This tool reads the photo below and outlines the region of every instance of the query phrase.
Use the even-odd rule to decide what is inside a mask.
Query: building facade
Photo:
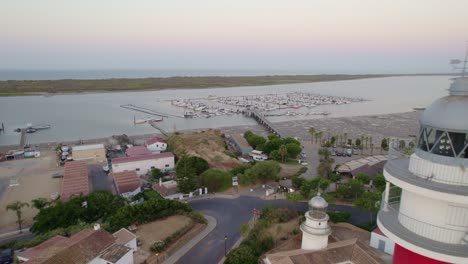
[[[154,154],[141,156],[129,157],[116,158],[112,160],[112,169],[114,173],[118,172],[131,171],[135,171],[140,176],[144,175],[150,172],[154,168],[160,169],[162,171],[174,170],[174,155],[169,152],[165,153]]]
[[[386,187],[377,220],[380,231],[395,243],[393,263],[468,263],[468,106],[468,77],[462,77],[454,79],[449,91],[450,95],[437,100],[425,110],[420,119],[420,133],[418,137],[416,151],[408,157],[403,153],[396,150],[397,146],[390,146],[389,159],[384,168],[384,175],[387,181]]]
[[[158,153],[166,151],[167,147],[167,143],[162,138],[158,137],[153,137],[145,142],[145,147],[146,145],[147,149],[154,153]]]

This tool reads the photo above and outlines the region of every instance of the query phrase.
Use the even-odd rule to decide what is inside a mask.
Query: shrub
[[[225,172],[215,169],[210,169],[206,171],[201,175],[200,176],[200,185],[202,186],[206,186],[211,192],[223,191],[230,187],[232,184],[231,174],[227,172]]]
[[[330,219],[333,223],[346,222],[351,218],[351,213],[349,212],[336,212],[330,211],[332,212],[327,212],[328,216],[329,214]]]

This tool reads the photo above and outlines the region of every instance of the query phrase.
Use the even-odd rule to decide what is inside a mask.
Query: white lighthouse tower
[[[331,229],[328,223],[329,217],[326,212],[328,205],[324,198],[323,198],[318,194],[309,201],[309,210],[305,214],[306,221],[302,223],[300,227],[303,233],[302,240],[302,244],[301,248],[307,250],[318,250],[326,248],[328,244],[328,237],[331,233]]]
[[[455,78],[449,89],[449,96],[438,99],[424,111],[420,120],[420,131],[417,141],[416,151],[408,157],[395,151],[389,153],[389,159],[384,169],[384,173],[387,183],[377,221],[382,232],[396,244],[392,263],[468,263],[468,77]]]

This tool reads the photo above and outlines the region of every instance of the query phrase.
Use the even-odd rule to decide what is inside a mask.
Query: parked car
[[[352,154],[352,149],[350,148],[349,147],[346,151],[346,156],[351,157],[353,153]]]
[[[301,162],[301,165],[306,166],[309,164],[306,162]]]
[[[14,253],[12,249],[6,249],[2,251],[0,257],[0,264],[12,264],[14,260]]]

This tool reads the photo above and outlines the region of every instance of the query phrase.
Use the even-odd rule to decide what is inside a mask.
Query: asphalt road
[[[241,224],[247,222],[252,216],[252,209],[260,209],[264,206],[270,204],[277,206],[285,206],[305,211],[309,209],[306,203],[292,203],[285,200],[264,200],[254,197],[241,196],[235,199],[228,199],[216,198],[204,200],[200,200],[189,202],[193,209],[214,217],[217,221],[217,225],[214,230],[183,256],[177,263],[218,263],[223,257],[225,252],[224,237],[228,237],[226,243],[228,251],[240,237],[239,228]],[[347,206],[330,206],[328,210],[344,211],[348,211],[352,213],[350,221],[353,224],[362,224],[368,221],[368,213],[360,211],[354,208]]]

